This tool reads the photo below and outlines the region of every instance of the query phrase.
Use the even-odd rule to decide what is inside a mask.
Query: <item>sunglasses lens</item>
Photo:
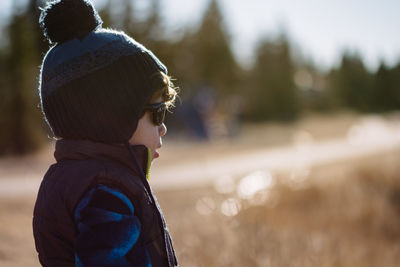
[[[165,103],[159,103],[155,104],[151,104],[147,105],[144,110],[146,111],[150,111],[152,113],[153,123],[158,126],[161,126],[164,121],[166,115],[167,107]]]
[[[155,110],[153,114],[154,122],[156,125],[160,126],[164,121],[166,113],[166,108],[164,105]]]

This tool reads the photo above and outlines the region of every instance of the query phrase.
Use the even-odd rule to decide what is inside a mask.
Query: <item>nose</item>
[[[167,128],[165,124],[163,122],[159,127],[159,133],[160,137],[164,136],[167,132]]]

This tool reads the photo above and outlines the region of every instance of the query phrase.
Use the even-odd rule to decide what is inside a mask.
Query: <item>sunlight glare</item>
[[[243,199],[250,199],[258,192],[265,189],[270,188],[273,184],[273,178],[271,173],[267,171],[256,171],[242,178],[239,183],[237,190],[238,196]]]

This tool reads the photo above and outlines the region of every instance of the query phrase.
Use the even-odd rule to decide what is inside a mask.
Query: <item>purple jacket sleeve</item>
[[[78,229],[79,233],[75,241],[75,256],[76,266],[151,266],[150,259],[146,249],[138,243],[141,227],[141,223],[135,215],[135,210],[132,203],[120,190],[102,185],[98,185],[87,192],[78,204],[74,214],[74,219]],[[129,259],[126,255],[130,253]]]

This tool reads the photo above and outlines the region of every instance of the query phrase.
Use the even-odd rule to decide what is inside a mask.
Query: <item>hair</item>
[[[163,102],[165,102],[168,110],[175,106],[175,102],[178,95],[179,89],[179,88],[174,85],[172,81],[172,78],[161,71],[154,74],[153,75],[156,80],[157,80],[158,84],[150,99],[150,101],[157,99],[160,97],[162,98]]]

